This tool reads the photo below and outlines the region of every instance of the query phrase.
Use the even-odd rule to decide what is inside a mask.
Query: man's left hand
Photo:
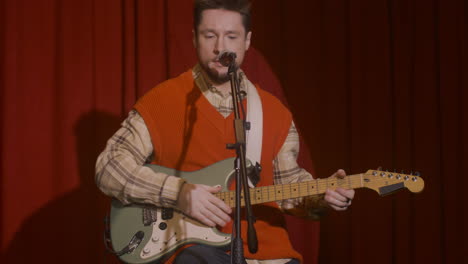
[[[337,211],[343,211],[347,209],[351,204],[352,200],[354,197],[355,191],[352,189],[349,190],[341,188],[337,188],[336,190],[327,189],[324,199],[328,205],[332,208]],[[344,170],[340,169],[331,176],[332,177],[338,178],[342,178],[346,177],[346,174]]]

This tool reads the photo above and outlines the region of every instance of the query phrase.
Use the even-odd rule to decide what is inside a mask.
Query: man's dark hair
[[[251,24],[251,18],[250,9],[251,5],[249,0],[195,0],[194,7],[194,29],[197,33],[197,29],[201,21],[202,17],[202,13],[204,10],[215,9],[222,9],[237,12],[241,14],[242,18],[242,22],[247,34],[250,30]]]

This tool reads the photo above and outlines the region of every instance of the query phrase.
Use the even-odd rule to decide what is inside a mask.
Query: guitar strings
[[[251,204],[256,204],[302,197],[318,195],[325,193],[327,189],[335,189],[339,187],[345,187],[349,189],[353,189],[365,187],[364,176],[375,177],[379,180],[385,181],[383,185],[384,186],[392,184],[392,182],[397,183],[402,182],[403,178],[400,179],[394,178],[379,177],[370,173],[360,173],[362,174],[349,175],[342,179],[334,178],[316,179],[309,181],[298,183],[282,184],[267,186],[263,186],[252,189],[250,191]],[[229,206],[234,207],[235,205],[235,191],[225,191],[227,192],[217,193],[216,196],[226,202]],[[243,207],[244,201],[242,198],[241,204]],[[243,191],[241,195],[243,199]],[[403,176],[407,176],[402,174],[401,174]]]
[[[343,179],[331,178],[313,180],[299,183],[283,184],[259,187],[250,190],[251,203],[255,204],[275,201],[308,196],[319,195],[326,192],[327,189],[331,188],[331,189],[339,187],[356,188],[362,187],[362,178],[363,174],[359,174],[355,175],[350,175]],[[225,191],[227,192],[217,193],[216,196],[226,202],[229,206],[233,207],[235,202],[235,191]],[[245,205],[243,199],[241,205]],[[243,197],[243,191],[242,193],[242,199]]]

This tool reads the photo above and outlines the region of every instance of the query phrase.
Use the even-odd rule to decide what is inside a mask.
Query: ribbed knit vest
[[[234,113],[224,118],[207,100],[196,85],[190,70],[177,77],[166,81],[152,89],[136,103],[135,108],[143,118],[148,128],[151,138],[155,153],[153,163],[183,171],[192,171],[201,169],[214,163],[228,158],[235,157],[235,151],[226,149],[226,144],[235,142],[235,137],[233,127]],[[267,259],[290,258],[302,259],[301,255],[293,249],[286,230],[284,217],[275,202],[253,206],[253,212],[257,220],[255,224],[258,238],[258,251],[255,255],[248,252],[246,234],[246,221],[242,221],[242,236],[244,243],[245,257],[253,259]],[[282,146],[289,131],[292,119],[290,112],[272,95],[262,90],[257,88],[262,102],[264,123],[263,128],[262,156],[261,161],[262,170],[258,186],[264,186],[273,185],[273,161]],[[221,231],[231,233],[233,223],[229,223]]]

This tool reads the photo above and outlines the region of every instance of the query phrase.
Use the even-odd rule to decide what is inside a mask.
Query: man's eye
[[[210,39],[216,37],[213,35],[205,35],[205,38]]]
[[[237,36],[231,36],[233,35],[227,37],[232,40],[237,39]]]

